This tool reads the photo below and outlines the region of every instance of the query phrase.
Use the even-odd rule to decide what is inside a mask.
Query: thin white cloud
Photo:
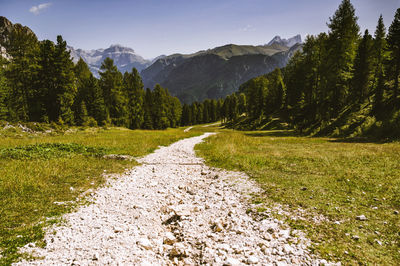
[[[40,4],[36,6],[32,6],[29,10],[29,12],[34,13],[32,14],[37,15],[39,14],[44,10],[48,8],[53,4],[51,3],[44,3]]]
[[[251,25],[246,25],[245,27],[237,29],[241,32],[251,32],[257,30]]]

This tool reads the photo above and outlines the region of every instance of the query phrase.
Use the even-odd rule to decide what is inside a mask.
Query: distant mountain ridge
[[[297,44],[301,44],[302,42],[301,35],[297,35],[288,39],[283,39],[278,35],[273,38],[267,45],[268,46],[270,46],[276,44],[283,46],[289,47],[289,48]]]
[[[170,95],[177,96],[183,103],[190,103],[194,101],[202,101],[207,98],[215,99],[224,97],[238,90],[240,85],[250,79],[270,72],[277,68],[285,67],[290,58],[297,50],[302,49],[301,36],[297,35],[287,40],[276,35],[268,44],[259,46],[230,44],[190,54],[175,54],[167,56],[162,55],[152,60],[145,59],[139,55],[131,48],[120,45],[112,45],[107,49],[85,50],[68,47],[74,62],[82,58],[88,65],[93,74],[98,77],[101,64],[108,57],[114,60],[115,64],[121,72],[131,71],[133,67],[140,70],[145,88],[152,88],[158,83],[165,88],[169,89]],[[14,27],[19,27],[29,35],[31,34],[36,38],[35,34],[27,27],[19,24],[13,24],[4,17],[0,17],[0,56],[7,58],[6,48],[9,36]]]
[[[135,51],[131,48],[116,44],[117,45],[112,45],[108,48],[104,49],[87,50],[79,49],[75,49],[69,45],[68,48],[75,63],[81,58],[87,63],[90,69],[94,75],[98,77],[98,72],[102,63],[104,59],[108,57],[114,60],[114,62],[118,69],[123,73],[127,71],[131,71],[134,66],[139,71],[140,71],[151,65],[152,61],[145,59],[141,56],[135,53]]]
[[[301,42],[301,38],[299,35],[292,38],[291,42],[280,42],[272,40],[270,45],[262,45],[258,46],[246,45],[238,45],[230,44],[190,54],[175,54],[158,59],[146,69],[142,70],[141,74],[145,87],[153,88],[158,83],[162,86],[168,88],[171,94],[178,97],[182,102],[189,103],[196,101],[201,101],[207,98],[222,98],[238,90],[240,85],[250,79],[271,72],[276,68],[280,68],[285,66],[293,54],[302,47]],[[287,44],[293,44],[290,48]]]

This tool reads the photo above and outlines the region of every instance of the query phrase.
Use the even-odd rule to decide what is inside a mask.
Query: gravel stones
[[[356,219],[357,220],[362,221],[366,221],[367,219],[365,215],[359,215],[361,216],[357,216]]]
[[[44,240],[48,245],[44,248],[39,248],[32,245],[25,246],[20,252],[30,252],[44,260],[20,261],[17,265],[158,265],[246,265],[264,265],[268,264],[285,265],[289,264],[318,265],[321,261],[308,251],[309,240],[300,232],[293,234],[283,222],[272,218],[272,210],[266,210],[262,217],[255,212],[247,212],[253,207],[249,203],[250,193],[260,193],[261,189],[243,173],[231,172],[207,167],[201,158],[195,157],[194,146],[212,133],[207,133],[201,136],[181,140],[168,147],[162,147],[138,161],[143,164],[134,168],[123,175],[108,179],[106,185],[95,192],[88,198],[93,204],[81,206],[76,212],[64,215],[65,223],[49,228]]]

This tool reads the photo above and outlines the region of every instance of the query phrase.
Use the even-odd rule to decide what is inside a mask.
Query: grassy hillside
[[[276,215],[287,220],[291,226],[305,231],[313,242],[312,249],[327,259],[341,261],[346,264],[395,265],[400,263],[400,214],[400,144],[397,142],[381,144],[371,143],[346,143],[336,139],[297,137],[290,131],[264,131],[242,132],[226,130],[215,136],[208,138],[205,143],[197,146],[198,152],[210,165],[223,168],[243,171],[260,183],[265,192],[260,195],[254,195],[254,203],[260,203],[259,210],[279,203],[288,211],[287,215]],[[359,215],[365,215],[366,221],[356,220]]]
[[[75,206],[84,192],[97,187],[104,183],[107,174],[120,173],[137,164],[135,161],[116,160],[102,158],[106,154],[119,154],[137,157],[151,152],[160,145],[167,145],[183,138],[201,134],[193,130],[185,133],[182,129],[170,129],[163,131],[128,130],[121,128],[104,129],[100,128],[71,128],[66,130],[46,128],[47,132],[27,132],[26,128],[7,125],[0,130],[0,261],[0,265],[6,265],[18,258],[17,249],[28,243],[41,240],[44,234],[43,227],[57,221],[58,217]]]

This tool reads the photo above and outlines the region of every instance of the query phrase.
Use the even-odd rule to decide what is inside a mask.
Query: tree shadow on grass
[[[338,138],[336,139],[330,139],[329,142],[336,143],[363,143],[367,144],[368,143],[381,144],[394,142],[398,142],[399,140],[400,139],[386,138],[382,139],[372,138]]]
[[[292,130],[274,130],[272,131],[255,132],[251,132],[245,133],[246,136],[255,137],[287,137],[302,136]]]

